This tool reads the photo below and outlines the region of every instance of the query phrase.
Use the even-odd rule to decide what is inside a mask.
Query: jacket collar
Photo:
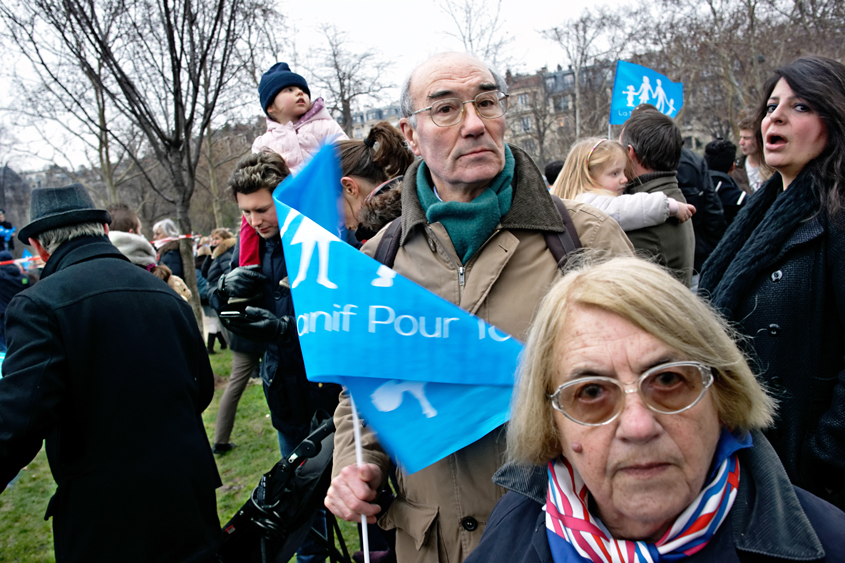
[[[41,274],[41,279],[46,278],[54,272],[75,264],[96,258],[109,256],[129,261],[109,240],[107,236],[86,236],[73,239],[64,243],[50,256]]]
[[[237,237],[233,237],[228,239],[223,239],[215,248],[212,253],[212,259],[216,259],[230,249],[235,245],[237,241]]]
[[[731,528],[734,545],[738,550],[765,555],[770,557],[797,560],[808,560],[821,559],[825,554],[822,544],[803,510],[785,471],[770,443],[760,431],[752,431],[754,447],[738,451],[742,471],[737,497],[729,515]],[[507,463],[492,476],[494,483],[525,496],[542,505],[546,502],[548,479],[545,467]]]
[[[528,155],[520,149],[509,144],[515,160],[515,168],[513,182],[513,199],[510,210],[501,220],[501,227],[505,229],[520,229],[557,232],[565,232],[564,224],[546,187],[542,176]],[[421,160],[417,160],[405,172],[401,197],[402,207],[402,236],[399,244],[404,244],[408,235],[416,226],[428,224],[425,214],[417,196],[416,175]]]
[[[737,183],[730,175],[720,171],[712,170],[711,168],[710,173],[711,178],[716,178],[722,181],[727,184],[734,185]]]
[[[677,175],[676,171],[655,171],[640,175],[627,184],[625,189],[625,193],[635,193],[651,191],[662,188],[667,185],[673,184],[677,187]]]
[[[323,98],[319,97],[313,101],[311,109],[301,116],[297,122],[290,122],[286,124],[282,124],[266,116],[266,126],[268,131],[287,130],[296,130],[306,124],[319,119],[332,119],[326,108]]]

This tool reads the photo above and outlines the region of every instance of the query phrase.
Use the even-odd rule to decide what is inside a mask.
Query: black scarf
[[[711,303],[731,320],[738,304],[761,269],[771,264],[788,238],[798,226],[818,213],[820,209],[820,197],[805,167],[785,192],[782,188],[782,177],[777,173],[768,181],[749,199],[703,267],[699,284],[699,293],[711,296]]]

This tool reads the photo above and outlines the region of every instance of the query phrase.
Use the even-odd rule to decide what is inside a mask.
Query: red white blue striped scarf
[[[716,450],[713,477],[693,502],[680,514],[667,532],[655,543],[614,539],[601,521],[588,511],[588,491],[579,473],[562,456],[548,463],[549,487],[546,506],[547,535],[555,563],[582,561],[597,563],[651,563],[676,561],[692,555],[702,549],[717,531],[729,512],[737,494],[740,468],[736,451],[752,445],[750,432],[738,438],[725,430],[721,435]]]

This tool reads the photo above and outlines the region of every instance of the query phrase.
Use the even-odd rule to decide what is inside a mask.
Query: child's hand
[[[696,208],[691,204],[687,204],[678,202],[678,210],[675,215],[679,222],[684,222],[691,218],[696,212]]]

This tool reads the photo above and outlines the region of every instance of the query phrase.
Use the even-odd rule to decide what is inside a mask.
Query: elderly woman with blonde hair
[[[548,294],[531,329],[522,363],[507,437],[510,460],[493,479],[510,491],[495,508],[480,544],[466,562],[661,561],[753,561],[786,559],[844,561],[840,544],[845,530],[845,513],[791,484],[781,464],[760,430],[771,424],[776,405],[756,378],[734,340],[736,334],[711,308],[658,266],[635,258],[617,258],[601,264],[583,266],[567,274]]]

